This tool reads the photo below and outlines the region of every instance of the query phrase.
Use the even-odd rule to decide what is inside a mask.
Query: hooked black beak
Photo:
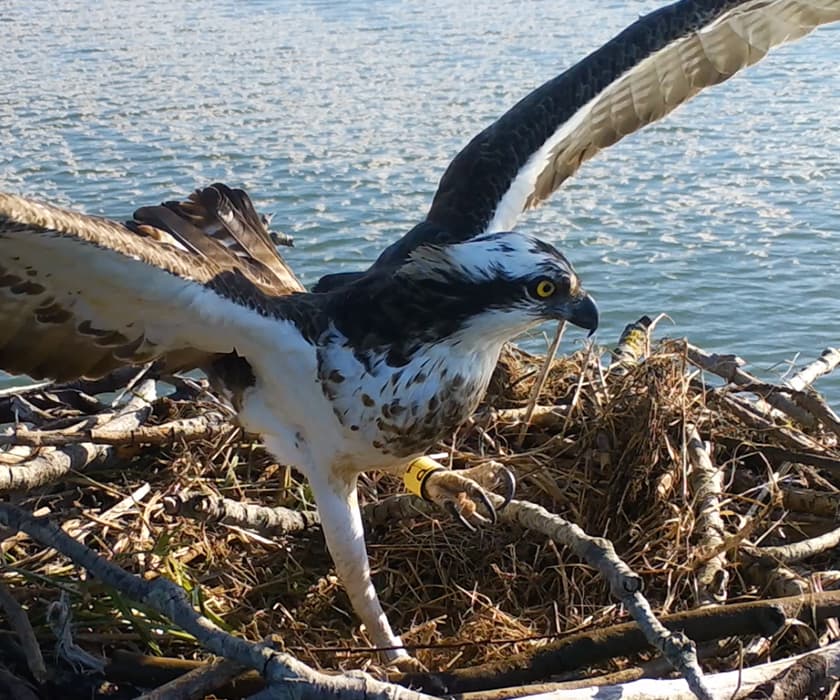
[[[598,308],[593,298],[588,294],[584,293],[578,298],[574,300],[566,307],[567,311],[564,318],[571,323],[585,329],[590,331],[590,337],[598,327],[599,319],[599,315]]]

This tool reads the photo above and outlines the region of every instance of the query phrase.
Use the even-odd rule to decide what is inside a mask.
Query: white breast
[[[334,332],[336,340],[321,350],[320,374],[325,393],[331,398],[335,416],[343,429],[354,459],[360,460],[359,469],[391,464],[421,453],[464,421],[474,409],[486,389],[498,358],[501,343],[467,346],[458,336],[421,348],[402,368],[387,365],[385,353],[370,353],[362,357],[355,355],[341,334]]]

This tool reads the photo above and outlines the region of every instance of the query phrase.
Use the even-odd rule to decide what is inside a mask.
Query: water
[[[3,49],[0,53],[0,187],[121,219],[141,205],[179,196],[217,179],[248,188],[263,211],[274,212],[274,226],[296,236],[289,260],[308,284],[327,271],[361,268],[422,217],[447,162],[470,137],[531,89],[579,59],[659,2],[415,2],[215,2],[78,3],[67,0],[13,2],[0,4]],[[838,261],[840,198],[840,26],[831,26],[776,52],[757,67],[705,93],[661,123],[620,143],[591,162],[541,209],[522,218],[519,227],[552,241],[566,252],[603,309],[602,343],[613,343],[624,324],[644,314],[669,313],[668,335],[685,335],[709,350],[742,354],[760,376],[777,377],[798,357],[811,360],[826,346],[840,344],[840,265]],[[835,404],[840,403],[840,374],[819,383]]]

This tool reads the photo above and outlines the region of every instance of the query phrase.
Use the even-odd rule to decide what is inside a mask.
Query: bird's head
[[[592,297],[585,293],[571,264],[556,248],[534,237],[515,232],[485,234],[464,242],[442,246],[426,245],[416,248],[405,265],[398,269],[396,276],[418,290],[416,294],[449,318],[459,319],[460,331],[478,335],[485,339],[503,342],[540,323],[549,320],[564,320],[593,332],[598,326],[598,309]]]

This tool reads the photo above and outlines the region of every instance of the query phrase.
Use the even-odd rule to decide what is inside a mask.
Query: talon
[[[491,523],[496,524],[497,522],[497,513],[495,508],[484,490],[478,489],[473,497],[477,496],[489,514],[489,519]]]
[[[460,522],[467,529],[472,532],[477,532],[476,527],[471,524],[463,515],[453,501],[447,501],[445,506],[452,516]]]
[[[500,480],[504,483],[502,483],[503,492],[498,494],[503,497],[503,502],[498,506],[497,510],[501,511],[503,509],[512,501],[516,491],[516,478],[512,471],[503,465],[501,468]]]

